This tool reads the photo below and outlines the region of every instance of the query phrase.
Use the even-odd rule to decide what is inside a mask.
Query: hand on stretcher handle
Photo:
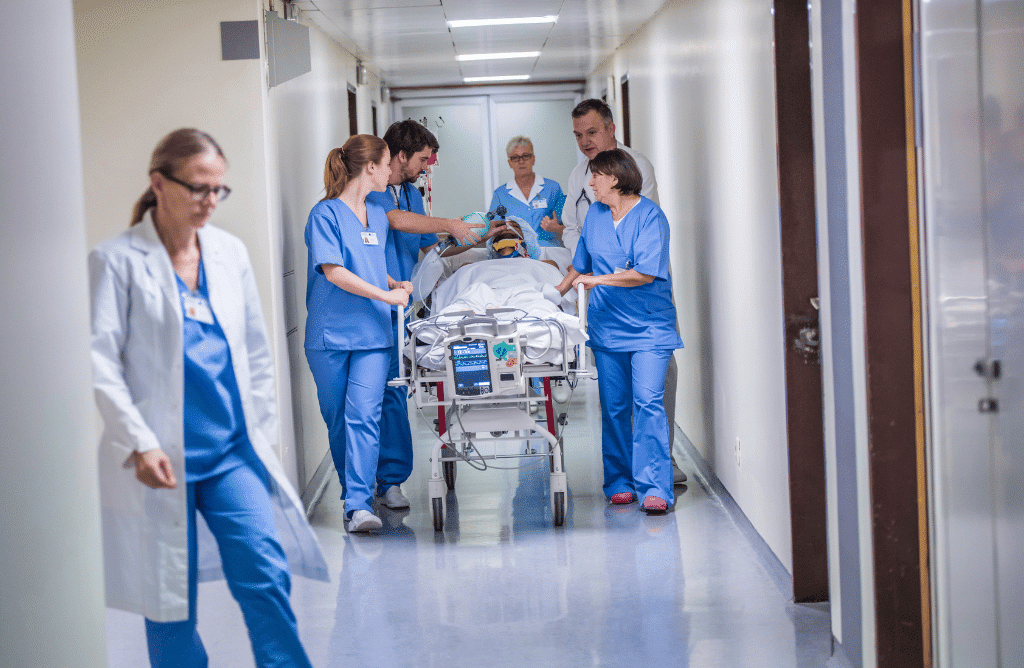
[[[397,378],[388,381],[389,386],[397,387],[408,384],[411,379],[405,375],[405,366],[403,358],[403,352],[405,345],[405,307],[400,304],[397,307],[396,344],[399,373]]]
[[[581,283],[577,285],[577,306],[581,328],[586,332],[587,324],[587,315],[588,301],[585,286]],[[577,377],[588,377],[589,373],[586,368],[587,361],[586,344],[579,344],[580,349],[577,358]]]

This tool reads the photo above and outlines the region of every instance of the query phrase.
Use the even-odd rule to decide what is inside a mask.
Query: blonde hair
[[[324,171],[324,184],[326,195],[321,201],[339,198],[345,186],[351,178],[358,175],[368,163],[379,163],[388,147],[384,140],[372,135],[354,135],[349,138],[342,147],[331,150],[326,160]]]
[[[158,172],[168,175],[180,168],[186,161],[196,155],[214,153],[226,161],[224,154],[217,142],[209,134],[193,128],[181,128],[166,135],[157,145],[151,157],[148,173]],[[131,226],[141,222],[147,210],[157,204],[155,193],[149,186],[133,207]]]

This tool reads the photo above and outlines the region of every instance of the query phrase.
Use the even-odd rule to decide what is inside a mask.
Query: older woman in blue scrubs
[[[613,504],[628,504],[641,497],[645,512],[663,512],[674,503],[670,442],[664,404],[665,377],[672,352],[683,345],[676,331],[676,313],[672,301],[668,270],[669,226],[665,215],[657,204],[639,194],[643,179],[633,159],[619,148],[597,154],[591,163],[591,182],[597,202],[589,209],[570,271],[558,288],[562,294],[579,284],[591,290],[588,317],[588,332],[596,363],[602,413],[602,443],[604,466],[604,492]]]
[[[526,220],[537,233],[539,245],[543,247],[561,247],[560,237],[546,230],[543,226],[545,219],[555,217],[557,203],[564,200],[560,186],[557,182],[534,174],[535,156],[531,140],[524,136],[516,136],[509,140],[506,149],[509,165],[513,172],[514,179],[494,190],[489,210],[493,212],[500,205],[504,205],[508,215]]]
[[[395,343],[390,306],[407,304],[413,285],[393,280],[387,273],[385,251],[389,225],[385,211],[366,197],[372,191],[384,191],[391,172],[388,146],[382,139],[368,135],[354,135],[342,147],[331,151],[326,162],[324,176],[326,195],[309,213],[305,234],[308,251],[305,346],[307,359],[316,383],[321,412],[328,427],[330,449],[342,486],[348,532],[379,530],[383,522],[373,513],[372,504],[379,451],[379,424],[390,359],[390,349]]]

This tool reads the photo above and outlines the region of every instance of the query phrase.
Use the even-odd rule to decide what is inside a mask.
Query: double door
[[[1024,1],[933,0],[917,3],[920,51],[918,58],[923,230],[924,234],[929,353],[928,363],[931,458],[932,562],[937,666],[948,668],[1006,668],[1024,665],[1024,391],[1024,73]]]

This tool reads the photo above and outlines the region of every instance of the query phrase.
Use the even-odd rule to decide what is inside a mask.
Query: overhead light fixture
[[[512,75],[490,76],[466,77],[463,78],[464,83],[492,82],[505,81],[515,81],[528,80],[531,75],[526,74],[524,75]]]
[[[516,52],[494,53],[469,54],[459,55],[455,56],[457,61],[477,61],[482,60],[505,59],[530,58],[534,58],[540,55],[540,51],[533,51],[529,52]]]
[[[504,25],[533,24],[554,23],[557,21],[557,15],[516,18],[467,20],[451,20],[447,22],[450,28],[455,28],[485,26]]]

